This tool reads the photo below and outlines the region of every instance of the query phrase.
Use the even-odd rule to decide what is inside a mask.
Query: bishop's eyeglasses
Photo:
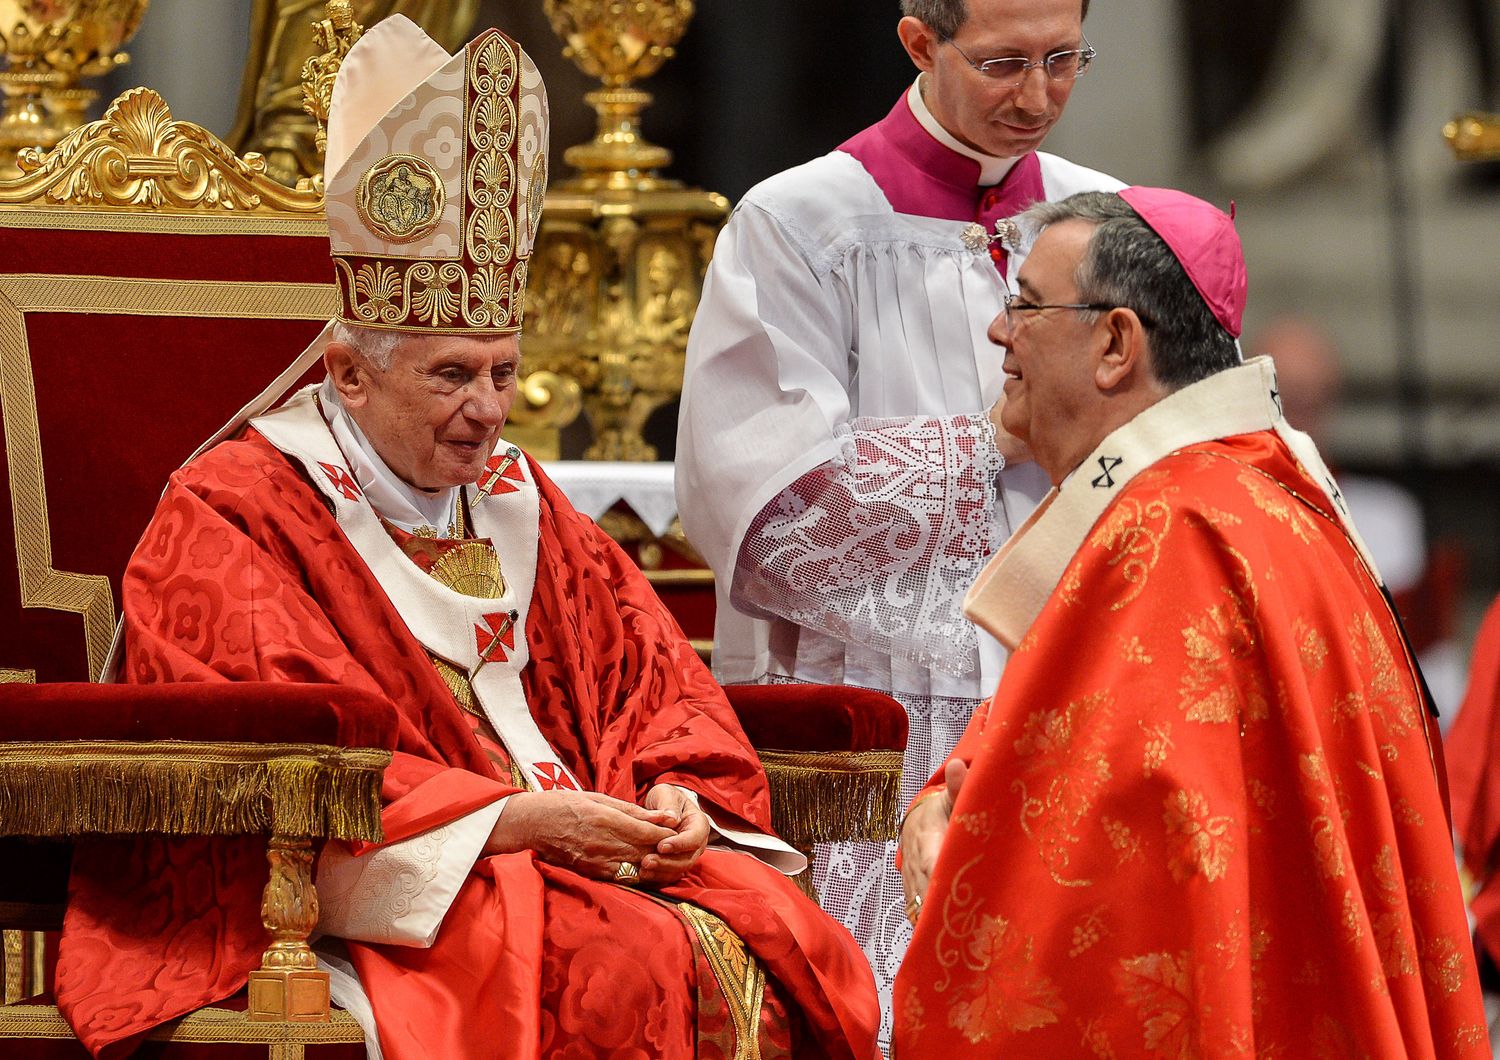
[[[1053,52],[1035,62],[1022,57],[1008,57],[990,58],[977,61],[970,57],[951,39],[945,39],[975,70],[1008,88],[1021,86],[1031,69],[1041,68],[1051,81],[1071,81],[1083,75],[1098,53],[1090,44],[1085,37],[1081,48]]]
[[[1156,322],[1147,314],[1128,306],[1108,303],[1085,303],[1039,304],[1023,301],[1019,294],[1008,291],[1003,295],[1002,314],[1009,327],[1012,322],[1012,315],[1017,314],[1057,309],[1064,310],[1101,312],[1128,307],[1147,328],[1154,327]]]

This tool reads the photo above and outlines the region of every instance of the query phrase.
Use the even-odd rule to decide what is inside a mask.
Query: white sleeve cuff
[[[430,948],[448,910],[477,859],[510,796],[505,797],[446,824],[356,858],[342,843],[328,842],[319,861],[315,885],[320,907],[318,930],[324,934],[362,942],[381,943]]]
[[[703,808],[697,793],[679,785],[672,785],[689,798],[708,819],[711,827],[709,845],[715,848],[735,850],[753,857],[787,876],[794,876],[806,869],[808,862],[805,856],[778,838],[762,833],[727,828],[716,821],[711,813]]]

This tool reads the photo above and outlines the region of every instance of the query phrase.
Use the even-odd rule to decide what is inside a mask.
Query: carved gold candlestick
[[[0,0],[0,53],[5,61],[0,73],[0,180],[18,175],[15,159],[20,150],[27,147],[51,148],[87,120],[87,110],[97,96],[97,91],[79,86],[79,79],[105,74],[129,60],[121,48],[136,33],[149,0],[52,0],[43,4],[30,0]]]
[[[687,187],[656,172],[670,163],[671,152],[644,140],[639,114],[652,97],[631,84],[654,73],[672,53],[693,12],[692,0],[546,0],[545,11],[566,45],[564,53],[604,86],[585,97],[599,116],[594,140],[568,149],[563,157],[579,172],[551,185],[531,265],[525,326],[527,364],[578,381],[594,436],[584,458],[603,460],[653,460],[659,455],[640,433],[651,413],[680,394],[686,342],[713,242],[730,208],[724,196]]]

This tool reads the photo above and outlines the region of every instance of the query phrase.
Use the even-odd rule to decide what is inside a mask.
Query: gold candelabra
[[[4,65],[0,75],[0,179],[14,178],[19,172],[15,162],[19,151],[30,146],[48,150],[86,121],[88,109],[99,93],[80,85],[80,79],[104,74],[129,61],[122,48],[137,31],[149,0],[53,0],[44,4],[29,0],[0,0],[0,52]]]
[[[1466,161],[1489,161],[1500,160],[1500,114],[1490,114],[1471,112],[1458,116],[1446,124],[1443,131],[1444,136],[1459,159]]]
[[[659,454],[641,435],[648,416],[680,395],[686,341],[714,240],[730,209],[726,198],[658,175],[672,154],[642,137],[639,116],[652,97],[632,84],[653,74],[672,53],[694,11],[692,0],[546,0],[544,8],[571,61],[603,84],[585,97],[598,114],[598,129],[592,141],[569,148],[563,158],[578,171],[549,190],[531,266],[525,322],[527,361],[538,369],[578,380],[593,435],[584,457],[597,460],[653,460]]]

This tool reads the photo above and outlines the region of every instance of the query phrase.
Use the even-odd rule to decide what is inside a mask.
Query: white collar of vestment
[[[952,151],[979,163],[980,171],[977,186],[990,186],[1000,183],[1019,159],[1015,157],[1002,158],[982,153],[961,142],[945,129],[932,114],[922,96],[921,87],[923,75],[919,75],[908,90],[907,97],[909,106],[918,123],[938,142]]]
[[[348,462],[351,474],[378,515],[409,533],[422,528],[433,528],[440,537],[447,537],[449,529],[454,523],[459,491],[457,486],[431,493],[420,490],[405,482],[390,469],[343,403],[331,378],[326,378],[318,392],[319,402],[324,419]]]
[[[1310,437],[1288,425],[1281,414],[1275,374],[1270,358],[1262,356],[1174,392],[1108,435],[1041,504],[985,567],[965,598],[964,614],[1013,650],[1034,622],[1097,521],[1137,474],[1174,452],[1191,445],[1266,430],[1276,431],[1313,481],[1318,484],[1372,573],[1379,577],[1370,554],[1354,528],[1341,495]]]
[[[526,628],[537,572],[541,505],[531,466],[519,449],[502,441],[481,479],[485,487],[468,486],[468,510],[476,537],[488,539],[499,558],[505,584],[499,598],[474,598],[446,586],[419,568],[392,539],[350,468],[353,459],[342,447],[314,399],[316,385],[300,391],[279,408],[249,421],[272,445],[304,466],[312,484],[327,500],[342,531],[416,640],[427,650],[467,674],[480,707],[516,763],[527,771],[535,788],[580,787],[541,732],[530,711],[520,675],[529,660]]]

